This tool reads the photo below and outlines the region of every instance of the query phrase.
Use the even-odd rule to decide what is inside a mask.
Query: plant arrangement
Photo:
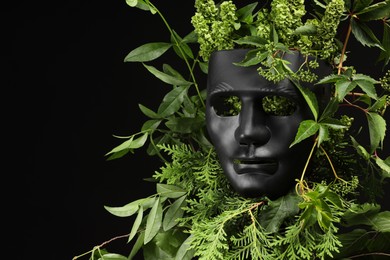
[[[354,0],[273,0],[268,3],[261,1],[240,5],[232,1],[194,0],[195,12],[191,19],[193,30],[186,35],[178,35],[168,22],[167,18],[150,0],[125,0],[130,7],[142,9],[150,15],[158,15],[166,26],[171,41],[146,43],[131,51],[125,58],[125,62],[139,62],[155,77],[161,80],[161,84],[171,86],[156,111],[139,104],[140,110],[149,118],[138,132],[130,135],[124,142],[107,153],[108,160],[116,159],[145,146],[149,155],[159,157],[163,165],[148,180],[156,183],[156,192],[145,198],[140,198],[122,206],[105,206],[107,211],[118,217],[132,217],[130,233],[114,239],[126,239],[132,246],[130,255],[126,256],[107,250],[108,242],[74,258],[88,257],[92,259],[134,259],[138,256],[148,259],[224,259],[379,259],[390,256],[390,212],[382,209],[377,201],[383,194],[383,187],[390,176],[390,157],[382,154],[386,131],[385,111],[390,102],[390,71],[388,67],[390,56],[390,1]],[[214,51],[248,48],[245,58],[234,65],[245,67],[256,66],[259,76],[273,83],[288,78],[302,95],[313,117],[301,122],[291,147],[305,141],[311,141],[311,150],[295,186],[286,194],[273,200],[265,196],[245,198],[233,189],[224,174],[214,148],[207,134],[205,118],[206,88],[199,85],[198,77],[207,76],[210,56]],[[352,65],[348,65],[350,56],[362,54],[349,53],[348,42],[352,38],[366,48],[378,48],[379,56],[374,58],[382,75],[379,79],[360,72]],[[185,74],[166,63],[160,69],[149,64],[168,51],[173,51],[187,70]],[[264,110],[286,114],[291,105],[283,99],[270,99],[263,102]],[[323,108],[312,91],[301,86],[304,82],[316,86],[327,86],[330,96]],[[297,51],[306,58],[296,71],[292,69],[285,55]],[[229,114],[235,116],[240,113],[240,100],[226,99]],[[314,71],[321,63],[326,63],[331,69],[329,75],[320,78]],[[363,121],[368,133],[367,140],[362,140],[359,127],[354,127],[355,121]],[[352,117],[343,108],[353,109],[357,111]],[[372,24],[380,24],[380,33],[372,29]]]

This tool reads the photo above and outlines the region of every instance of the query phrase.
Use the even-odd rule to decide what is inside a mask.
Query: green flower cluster
[[[271,29],[271,25],[269,17],[270,16],[269,11],[267,8],[262,8],[257,14],[257,21],[262,21],[262,22],[257,24],[256,27],[256,34],[261,38],[266,39],[269,37]]]
[[[313,37],[314,42],[319,43],[318,49],[321,49],[320,56],[323,59],[327,59],[338,50],[335,41],[335,37],[337,33],[337,29],[340,22],[340,19],[343,13],[344,9],[344,0],[332,0],[326,7],[324,15],[321,20],[321,23],[318,24],[316,38]]]
[[[278,32],[278,36],[283,43],[288,46],[293,46],[297,44],[298,35],[294,33],[295,29],[303,25],[302,18],[306,13],[304,2],[304,0],[276,0],[271,3],[270,21],[272,21],[275,27]],[[261,22],[261,20],[258,21]]]
[[[234,45],[232,34],[234,31],[234,26],[237,19],[235,11],[236,11],[236,6],[230,1],[224,1],[218,6],[216,6],[213,0],[197,0],[195,3],[196,12],[192,18],[191,21],[194,27],[194,31],[198,36],[198,41],[200,45],[199,55],[207,62],[211,53],[215,50],[232,49]]]
[[[196,12],[192,18],[192,22],[198,37],[198,41],[200,45],[200,55],[206,62],[212,52],[218,50],[235,48],[238,39],[249,36],[257,36],[269,42],[262,47],[272,55],[281,50],[273,47],[271,51],[269,46],[280,45],[285,46],[282,51],[291,50],[299,50],[302,54],[318,55],[322,59],[326,59],[333,60],[337,55],[339,50],[335,40],[339,23],[345,9],[343,0],[331,0],[323,9],[322,14],[317,13],[317,17],[310,19],[307,18],[304,0],[275,0],[271,2],[270,9],[263,7],[253,14],[248,16],[247,10],[239,9],[234,5],[232,1],[222,1],[218,7],[213,0],[196,0],[195,6]],[[277,41],[275,43],[275,37],[270,37],[274,31],[276,33]],[[274,80],[278,80],[274,73],[268,77],[273,76]],[[243,13],[247,15],[245,18],[242,17]],[[249,28],[249,30],[243,30],[243,28]],[[279,77],[285,77],[285,74]],[[275,64],[270,65],[272,68]]]

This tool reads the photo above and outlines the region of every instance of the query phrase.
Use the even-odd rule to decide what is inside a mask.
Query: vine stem
[[[351,258],[355,258],[367,256],[372,256],[376,255],[381,256],[390,256],[390,254],[379,252],[375,252],[371,253],[368,253],[351,256],[348,257]]]
[[[353,17],[352,16],[349,22],[347,33],[343,46],[342,52],[341,53],[340,60],[338,66],[338,75],[340,75],[343,67],[343,60],[345,55],[347,44],[349,40],[352,30],[352,21]]]
[[[343,99],[347,104],[345,105],[350,106],[356,108],[364,112],[365,113],[367,113],[367,110],[359,106],[352,103],[345,98]],[[342,105],[343,104],[339,105],[342,106]]]
[[[127,235],[123,235],[117,236],[116,237],[109,239],[111,240],[106,241],[99,245],[94,247],[93,249],[80,255],[73,257],[72,260],[75,260],[86,255],[90,253],[92,253],[96,250],[98,250],[107,244],[108,244],[115,240],[124,238],[129,237],[129,234],[125,234]]]
[[[199,87],[196,81],[196,79],[191,66],[188,61],[177,39],[173,33],[173,31],[172,29],[163,15],[156,7],[157,6],[153,5],[150,1],[147,1],[147,2],[158,14],[166,26],[170,34],[174,40],[176,45],[180,51],[181,54],[185,62],[190,74],[196,90],[203,107],[205,107],[205,104],[203,100],[200,92]]]
[[[315,148],[318,142],[318,136],[315,140],[310,152],[310,153],[306,162],[305,166],[301,175],[300,182],[302,183],[308,166],[312,156]]]
[[[347,182],[338,176],[333,164],[328,154],[322,146],[320,144],[320,148],[324,153],[331,167],[332,171],[334,175],[337,180],[341,180],[345,182]]]

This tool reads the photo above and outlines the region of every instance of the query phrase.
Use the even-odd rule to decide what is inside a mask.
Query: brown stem
[[[348,41],[349,40],[352,29],[352,20],[353,18],[352,15],[349,24],[347,34],[344,43],[340,58],[340,60],[338,66],[338,75],[340,75],[343,67],[343,61],[345,54]]]

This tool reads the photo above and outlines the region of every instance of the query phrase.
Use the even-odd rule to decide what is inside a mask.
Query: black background
[[[148,157],[143,149],[133,155],[117,160],[107,161],[104,155],[122,141],[112,135],[128,135],[138,132],[145,118],[138,108],[139,103],[155,110],[169,87],[154,79],[141,64],[123,62],[124,57],[134,48],[148,42],[169,41],[168,33],[158,16],[128,6],[124,0],[70,0],[66,1],[20,1],[1,7],[3,53],[2,68],[3,96],[3,142],[11,146],[6,151],[3,187],[3,214],[11,221],[2,221],[7,232],[7,250],[17,259],[70,259],[115,236],[129,233],[132,222],[132,218],[118,218],[108,213],[102,206],[119,206],[154,193],[154,186],[142,180],[150,176],[161,165],[156,158]],[[192,30],[189,18],[194,12],[193,1],[166,1],[157,4],[174,29],[182,36]],[[368,72],[377,77],[381,75],[380,69],[365,61],[366,57],[377,55],[376,50],[359,54],[360,60],[354,60],[362,73]],[[130,250],[123,239],[112,244],[111,248],[127,254]],[[351,46],[359,46],[352,41]]]

